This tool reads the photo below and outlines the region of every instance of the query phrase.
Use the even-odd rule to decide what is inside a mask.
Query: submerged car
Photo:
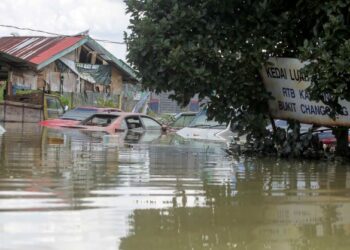
[[[176,134],[186,139],[204,140],[220,142],[227,142],[231,141],[234,137],[238,137],[238,133],[235,133],[231,131],[229,124],[222,124],[214,120],[209,120],[205,111],[198,114],[191,122],[188,127],[183,128],[177,131]],[[245,141],[245,135],[239,138],[241,142]]]
[[[317,131],[317,134],[320,142],[322,142],[323,146],[331,148],[336,146],[337,142],[337,140],[331,129],[326,129],[328,130]],[[350,130],[348,133],[348,137],[349,147],[350,145]]]
[[[176,130],[189,126],[189,125],[193,120],[197,114],[196,112],[182,112],[175,115],[172,122],[170,124],[169,122],[169,127],[174,130]]]
[[[289,127],[288,122],[286,120],[276,119],[274,121],[276,127],[284,129],[287,131],[288,131]],[[300,123],[300,132],[301,134],[306,133],[311,129],[313,128],[313,126],[312,124],[308,124]],[[273,130],[271,123],[270,125],[269,125],[265,128],[271,131]]]
[[[40,125],[50,127],[56,127],[65,126],[76,125],[78,124],[92,115],[96,113],[104,112],[107,113],[115,112],[119,112],[122,110],[115,108],[102,108],[86,106],[81,106],[68,111],[61,116],[59,118],[46,120],[39,122]]]
[[[300,126],[300,135],[304,135],[310,131],[313,133],[311,134],[317,135],[318,139],[322,143],[324,147],[334,147],[336,144],[336,138],[332,131],[332,129],[328,127],[321,126],[315,126],[311,124],[307,124],[301,123]],[[276,119],[275,122],[276,127],[282,128],[288,131],[288,124],[286,120],[282,120]],[[266,128],[272,131],[272,126],[270,125]],[[348,138],[349,143],[350,145],[350,130]]]
[[[106,132],[112,134],[118,132],[122,132],[127,130],[140,131],[150,130],[157,131],[165,131],[167,128],[154,119],[146,115],[137,113],[119,112],[114,113],[97,113],[90,116],[86,119],[77,124],[71,125],[66,125],[61,127],[74,128],[89,131],[95,131]]]

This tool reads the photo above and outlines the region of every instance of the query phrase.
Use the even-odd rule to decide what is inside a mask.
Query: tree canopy
[[[305,70],[311,75],[312,84],[309,90],[313,99],[326,101],[335,114],[342,112],[336,102],[341,98],[350,100],[349,88],[350,70],[348,56],[350,49],[349,9],[350,0],[323,1],[315,0],[286,1],[280,0],[220,0],[200,0],[196,1],[184,0],[126,0],[127,11],[131,16],[130,34],[126,35],[128,50],[128,61],[138,70],[140,78],[145,87],[157,92],[166,91],[173,91],[172,98],[185,105],[197,93],[201,98],[209,97],[208,111],[210,116],[222,121],[237,120],[243,126],[251,130],[259,130],[268,116],[267,100],[270,98],[263,85],[259,72],[267,59],[272,56],[284,56],[300,58],[313,61]],[[332,98],[324,100],[325,92],[331,94]]]

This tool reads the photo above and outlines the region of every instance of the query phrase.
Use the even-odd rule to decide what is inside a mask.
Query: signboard
[[[322,102],[317,102],[309,100],[309,95],[306,90],[310,85],[310,81],[307,76],[303,75],[300,71],[307,62],[301,62],[300,60],[292,58],[270,58],[269,60],[272,64],[267,65],[262,69],[261,73],[266,90],[271,93],[275,100],[269,100],[269,107],[270,113],[273,118],[286,119],[294,119],[304,123],[310,123],[329,126],[337,125],[350,126],[350,102],[344,101],[339,101],[339,102],[343,109],[344,115],[338,115],[335,120],[329,117],[329,108]]]

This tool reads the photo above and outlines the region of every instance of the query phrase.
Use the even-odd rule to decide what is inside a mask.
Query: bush
[[[97,106],[100,107],[108,107],[113,108],[117,107],[117,105],[114,101],[110,99],[98,98],[97,101]]]
[[[65,96],[60,96],[60,100],[63,106],[67,106],[66,105],[70,108],[72,108],[71,99]]]

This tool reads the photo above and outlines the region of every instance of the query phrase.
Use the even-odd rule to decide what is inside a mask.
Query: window
[[[189,125],[189,127],[197,127],[208,128],[225,129],[227,126],[227,124],[222,124],[214,120],[208,120],[207,116],[205,112],[202,112],[202,113],[196,116]]]
[[[95,115],[93,116],[82,123],[83,125],[96,126],[105,127],[110,125],[117,117],[118,116],[104,115]]]
[[[145,127],[145,129],[150,130],[159,130],[161,129],[161,125],[156,121],[150,118],[146,117],[143,117],[141,118],[143,123]]]
[[[121,130],[127,130],[128,128],[127,124],[125,120],[122,120],[120,127]]]
[[[143,128],[140,120],[138,116],[131,116],[133,117],[128,117],[125,119],[128,129],[138,129]]]

